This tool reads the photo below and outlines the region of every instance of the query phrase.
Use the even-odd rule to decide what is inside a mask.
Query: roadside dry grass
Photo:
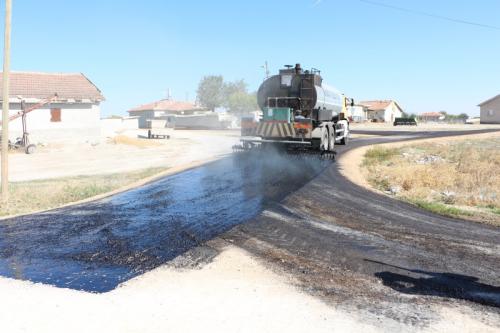
[[[146,139],[133,138],[123,135],[119,135],[110,140],[112,141],[111,142],[115,144],[119,144],[132,146],[142,148],[159,146],[162,144],[159,142],[154,140]]]
[[[472,140],[459,140],[451,142],[416,144],[397,147],[374,147],[366,152],[362,165],[365,176],[371,185],[380,190],[430,211],[447,216],[460,217],[500,225],[500,137],[494,137],[490,139]]]
[[[59,207],[63,205],[93,197],[97,195],[113,191],[154,175],[166,170],[168,168],[150,168],[145,170],[112,174],[89,176],[81,176],[62,178],[11,183],[9,201],[5,204],[0,204],[0,216],[5,216],[22,214]]]

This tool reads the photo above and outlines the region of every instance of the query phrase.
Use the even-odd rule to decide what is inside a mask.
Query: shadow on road
[[[500,307],[500,287],[493,286],[479,282],[478,278],[461,274],[432,272],[414,269],[413,270],[376,261],[365,259],[365,261],[390,267],[406,272],[405,274],[401,274],[390,271],[383,271],[373,274],[382,280],[383,284],[399,292],[415,295],[435,296],[465,300],[489,306]]]

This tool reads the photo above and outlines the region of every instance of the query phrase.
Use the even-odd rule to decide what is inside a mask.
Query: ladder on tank
[[[311,104],[313,99],[312,96],[312,92],[315,88],[314,89],[314,85],[309,78],[302,78],[301,81],[300,86],[301,110],[305,110],[304,109],[305,106]],[[311,105],[310,107],[311,111],[315,105]]]

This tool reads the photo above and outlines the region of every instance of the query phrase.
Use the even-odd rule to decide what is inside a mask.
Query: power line
[[[425,16],[437,19],[444,20],[456,23],[469,25],[496,30],[500,30],[500,27],[491,25],[468,21],[440,15],[435,14],[416,10],[405,8],[391,5],[375,1],[367,0],[358,0],[361,2],[377,6],[414,14],[417,15]]]

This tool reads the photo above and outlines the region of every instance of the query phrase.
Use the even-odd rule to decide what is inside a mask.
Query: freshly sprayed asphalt
[[[18,217],[0,221],[0,275],[8,277],[50,284],[59,287],[96,292],[105,292],[116,288],[118,284],[168,262],[179,255],[254,217],[270,204],[282,200],[285,196],[301,187],[332,162],[315,159],[290,158],[281,154],[262,162],[258,155],[253,154],[237,154],[192,170],[162,179],[138,188],[105,199],[37,214]]]
[[[253,254],[295,276],[304,290],[325,300],[345,307],[353,311],[364,311],[378,317],[387,317],[416,326],[426,326],[435,316],[429,309],[430,304],[463,304],[500,314],[500,228],[436,215],[387,196],[359,187],[342,176],[335,163],[303,187],[288,196],[278,204],[268,208],[251,221],[236,227],[222,237],[240,246]],[[346,150],[371,144],[471,134],[462,132],[388,132],[382,137],[353,140],[349,146],[338,148],[339,154]]]

